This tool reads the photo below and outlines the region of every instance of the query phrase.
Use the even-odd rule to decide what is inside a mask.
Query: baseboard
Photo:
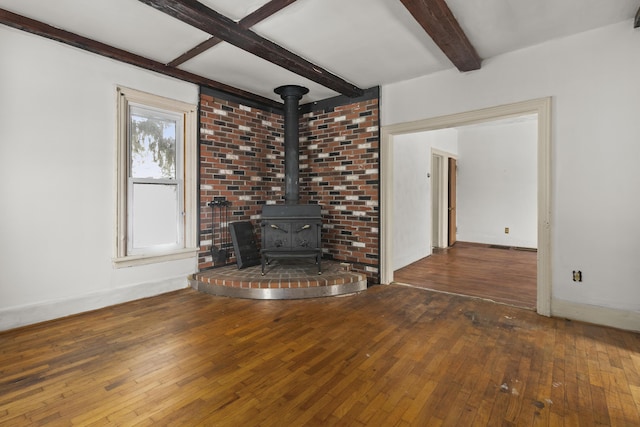
[[[551,303],[551,316],[565,318],[601,325],[613,327],[636,332],[640,332],[640,312],[622,310],[598,306],[583,304],[562,300],[553,299]]]
[[[157,295],[189,287],[187,276],[181,276],[153,282],[147,282],[128,287],[112,289],[104,291],[66,299],[52,300],[40,303],[0,309],[0,331],[7,330],[93,310],[125,302]]]

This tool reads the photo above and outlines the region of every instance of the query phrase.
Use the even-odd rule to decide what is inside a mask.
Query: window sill
[[[188,248],[170,252],[170,253],[159,254],[141,255],[128,256],[119,258],[112,258],[113,265],[117,268],[129,267],[171,261],[191,258],[195,258],[200,248]]]

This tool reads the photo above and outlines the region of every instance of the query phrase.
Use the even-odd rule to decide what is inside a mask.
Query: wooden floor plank
[[[537,252],[506,247],[494,247],[490,245],[465,242],[456,242],[453,247],[442,249],[435,248],[432,255],[419,260],[394,272],[394,281],[401,283],[428,289],[483,298],[524,308],[535,309],[537,296]]]
[[[342,297],[289,301],[248,301],[201,294],[189,289],[7,332],[0,333],[0,426],[67,425],[213,425],[221,426],[344,425],[354,426],[493,425],[515,426],[640,425],[640,334],[539,316],[535,312],[481,300],[397,285],[373,287],[361,293]]]

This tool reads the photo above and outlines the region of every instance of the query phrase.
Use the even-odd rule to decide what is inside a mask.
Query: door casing
[[[551,171],[551,97],[537,99],[444,116],[385,126],[381,127],[381,200],[380,207],[381,219],[380,242],[380,275],[381,283],[388,284],[393,282],[393,264],[392,260],[393,246],[393,153],[394,135],[399,135],[455,127],[536,113],[538,124],[537,163],[538,167],[537,197],[538,221],[537,303],[537,312],[542,315],[551,316]]]
[[[457,159],[449,157],[448,160],[448,176],[447,189],[448,201],[447,205],[448,211],[448,246],[450,247],[454,245],[456,241],[457,229],[457,200],[456,196],[457,192]]]

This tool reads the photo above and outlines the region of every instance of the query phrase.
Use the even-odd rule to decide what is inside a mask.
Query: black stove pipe
[[[285,172],[285,204],[298,204],[299,200],[299,142],[298,115],[299,101],[303,95],[309,92],[309,89],[301,86],[293,85],[279,86],[273,91],[277,94],[284,100],[284,146],[285,160],[284,164]]]

